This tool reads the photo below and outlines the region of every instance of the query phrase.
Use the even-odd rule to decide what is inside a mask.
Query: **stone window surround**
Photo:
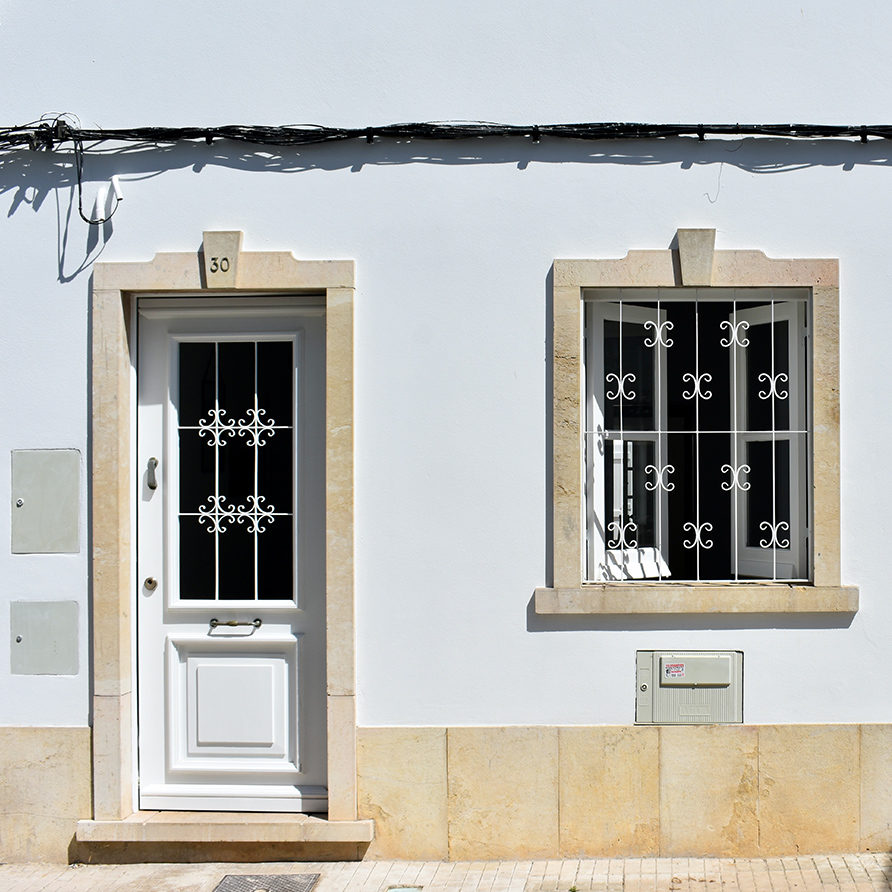
[[[326,326],[326,655],[329,821],[356,821],[356,774],[353,512],[353,330],[354,268],[353,260],[300,261],[289,252],[242,252],[242,233],[204,233],[204,245],[228,245],[235,259],[222,287],[207,288],[203,252],[164,253],[145,263],[109,262],[94,265],[91,300],[92,468],[93,821],[121,821],[133,816],[135,697],[132,660],[134,650],[132,612],[135,601],[135,570],[131,558],[133,371],[133,310],[137,294],[192,297],[211,294],[315,293],[324,295]]]
[[[854,613],[858,608],[858,588],[840,585],[840,563],[838,261],[834,259],[770,259],[761,251],[714,251],[714,229],[678,229],[676,250],[630,251],[623,259],[553,261],[553,435],[553,585],[535,590],[535,609],[538,614],[672,614],[727,613],[735,614]],[[720,584],[656,582],[584,583],[583,550],[582,430],[583,426],[583,300],[586,289],[630,287],[806,287],[812,298],[813,463],[813,583],[809,585],[752,582]]]

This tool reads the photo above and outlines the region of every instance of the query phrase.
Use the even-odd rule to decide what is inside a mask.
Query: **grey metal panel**
[[[743,722],[743,653],[739,651],[710,652],[668,651],[638,651],[636,679],[636,724],[693,724],[738,723]]]
[[[10,661],[12,674],[37,675],[76,675],[78,671],[78,605],[76,601],[10,602]]]
[[[79,529],[80,452],[72,449],[12,450],[11,549],[13,553],[77,553],[79,549]]]

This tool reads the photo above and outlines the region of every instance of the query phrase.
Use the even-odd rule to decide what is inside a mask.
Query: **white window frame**
[[[732,401],[733,429],[722,432],[731,437],[735,457],[732,465],[745,470],[722,486],[732,493],[732,514],[728,518],[731,539],[730,576],[719,582],[740,582],[740,576],[810,583],[809,539],[811,522],[806,482],[811,476],[811,449],[806,410],[811,388],[806,366],[809,307],[805,289],[649,289],[592,289],[584,292],[585,357],[585,423],[584,427],[586,560],[584,582],[597,582],[642,579],[675,581],[665,553],[669,539],[667,493],[676,487],[670,476],[658,472],[665,467],[670,431],[667,424],[667,351],[674,342],[665,307],[675,302],[726,302],[735,307],[727,332],[729,389],[722,395],[713,384],[705,385],[714,398]],[[751,381],[747,371],[748,328],[787,321],[788,372],[782,374],[777,388],[786,395],[791,431],[774,430],[749,433],[746,415],[748,387],[769,388],[770,383]],[[744,454],[739,454],[739,443],[790,442],[790,521],[779,522],[772,516],[772,530],[764,530],[768,547],[749,546],[746,541],[750,484]],[[644,488],[653,493],[657,535],[654,546],[640,545],[637,525],[630,521],[626,530],[616,516],[605,517],[605,475],[601,470],[603,454],[611,443],[618,462],[614,470],[614,502],[623,488],[623,475],[631,475],[630,449],[617,450],[619,443],[654,442],[655,466],[647,466],[652,476]],[[636,325],[650,332],[644,343],[653,349],[653,381],[608,381],[604,370],[604,326],[607,321]],[[607,431],[601,401],[611,387],[618,393],[621,406],[626,386],[630,394],[649,386],[655,397],[654,430]],[[745,308],[749,301],[771,301],[756,308]]]

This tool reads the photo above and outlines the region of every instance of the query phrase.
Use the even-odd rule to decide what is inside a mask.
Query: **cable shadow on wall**
[[[125,184],[190,169],[199,176],[208,166],[251,173],[295,174],[312,171],[349,171],[358,175],[367,167],[422,164],[452,166],[477,165],[511,165],[522,171],[533,165],[616,165],[676,167],[682,171],[709,165],[728,165],[755,175],[787,173],[819,167],[850,171],[857,167],[892,167],[892,147],[887,140],[809,139],[762,137],[700,139],[682,136],[656,139],[569,140],[543,137],[539,143],[520,137],[485,137],[460,140],[377,139],[372,142],[356,140],[290,147],[252,145],[218,138],[209,145],[202,140],[170,144],[138,143],[85,145],[82,178],[85,209],[90,207],[98,190],[116,176]],[[38,213],[50,194],[56,199],[59,281],[71,281],[96,261],[113,234],[113,222],[90,226],[82,222],[76,212],[78,177],[72,144],[64,142],[52,150],[19,147],[0,153],[0,195],[11,195],[6,215],[9,219],[28,209]]]

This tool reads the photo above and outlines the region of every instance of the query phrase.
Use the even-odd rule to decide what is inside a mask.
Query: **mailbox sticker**
[[[680,662],[678,663],[670,663],[664,664],[664,676],[667,678],[685,678],[685,663]]]

